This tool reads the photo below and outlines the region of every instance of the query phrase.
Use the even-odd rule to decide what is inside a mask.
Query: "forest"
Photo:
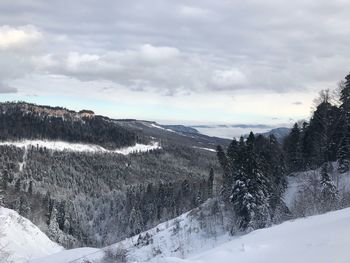
[[[349,205],[349,192],[340,194],[335,183],[335,176],[338,181],[342,174],[349,171],[350,149],[350,74],[345,77],[345,81],[341,81],[336,94],[325,89],[315,101],[315,109],[309,121],[301,121],[302,125],[295,123],[290,133],[284,140],[282,144],[277,143],[276,138],[272,135],[266,138],[260,135],[256,136],[252,133],[245,140],[242,136],[239,141],[233,140],[225,152],[220,145],[217,149],[217,156],[223,171],[223,186],[220,194],[223,201],[234,210],[235,226],[236,231],[249,231],[269,226],[274,223],[281,222],[289,218],[315,214],[338,209]],[[303,174],[306,178],[298,178],[303,180],[303,184],[292,207],[287,208],[283,197],[287,187],[288,178],[297,177],[298,174]]]
[[[228,230],[231,234],[247,232],[297,217],[334,210],[350,205],[350,194],[339,191],[334,178],[350,170],[350,74],[339,85],[339,97],[335,96],[329,91],[321,91],[310,120],[296,123],[282,143],[272,135],[250,134],[217,147],[217,154],[187,145],[189,139],[172,141],[169,136],[179,136],[168,132],[162,139],[162,148],[144,153],[122,155],[105,152],[89,153],[66,151],[56,151],[36,146],[22,148],[6,145],[0,146],[1,200],[2,204],[17,211],[34,222],[53,240],[67,247],[90,246],[104,246],[135,235],[202,205],[209,199],[217,200],[220,204],[221,213],[233,217],[224,219],[231,224]],[[123,120],[123,126],[101,116],[94,116],[91,111],[73,112],[60,108],[44,108],[29,104],[4,103],[1,107],[1,135],[3,140],[41,138],[95,143],[108,147],[127,145],[138,140],[154,140],[157,133],[151,130],[153,136],[143,134],[141,129],[133,130],[128,125],[136,120]],[[289,181],[304,173],[305,177],[292,205],[286,205],[285,196]]]

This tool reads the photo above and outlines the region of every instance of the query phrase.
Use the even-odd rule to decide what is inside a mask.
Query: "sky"
[[[292,1],[272,0],[224,0],[220,1],[210,0],[130,0],[126,1],[114,0],[0,0],[0,101],[17,100],[66,107],[76,110],[87,109],[115,118],[134,118],[160,121],[166,123],[261,123],[275,125],[290,123],[310,116],[313,100],[321,89],[334,89],[349,71],[350,47],[350,0],[296,0]]]

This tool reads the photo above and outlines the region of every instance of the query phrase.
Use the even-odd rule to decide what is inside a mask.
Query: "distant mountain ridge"
[[[146,138],[141,136],[133,131],[129,130],[114,122],[110,119],[106,117],[95,115],[93,111],[85,110],[77,112],[60,107],[54,107],[37,105],[23,102],[8,102],[4,103],[0,103],[0,140],[42,139],[59,140],[64,140],[70,142],[90,143],[99,145],[109,149],[134,145],[138,142],[147,141]]]

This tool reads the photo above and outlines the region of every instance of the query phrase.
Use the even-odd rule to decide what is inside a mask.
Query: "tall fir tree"
[[[244,231],[249,231],[255,229],[264,227],[269,224],[271,216],[270,217],[269,200],[269,183],[260,166],[259,165],[259,158],[254,150],[255,138],[253,133],[251,132],[248,137],[244,148],[241,141],[239,157],[235,166],[238,170],[236,176],[231,198],[235,211],[239,219],[239,228]]]
[[[325,162],[322,167],[321,170],[321,205],[323,212],[334,210],[338,207],[339,199],[339,194],[337,189],[333,181],[330,176],[330,164],[327,162]]]

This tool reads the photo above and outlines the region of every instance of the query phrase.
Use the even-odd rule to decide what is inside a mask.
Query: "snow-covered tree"
[[[259,164],[259,159],[254,150],[254,146],[255,138],[253,133],[250,133],[246,143],[245,147],[241,147],[235,166],[237,170],[231,198],[236,213],[239,219],[238,225],[241,230],[248,231],[255,229],[264,227],[270,223],[271,215],[270,216],[269,200],[270,196],[269,191],[269,182],[260,165]]]
[[[329,163],[325,162],[321,170],[321,178],[320,182],[321,186],[321,199],[322,207],[323,211],[328,211],[335,210],[338,206],[339,198],[339,194],[337,189],[333,181],[330,176],[329,171]]]

